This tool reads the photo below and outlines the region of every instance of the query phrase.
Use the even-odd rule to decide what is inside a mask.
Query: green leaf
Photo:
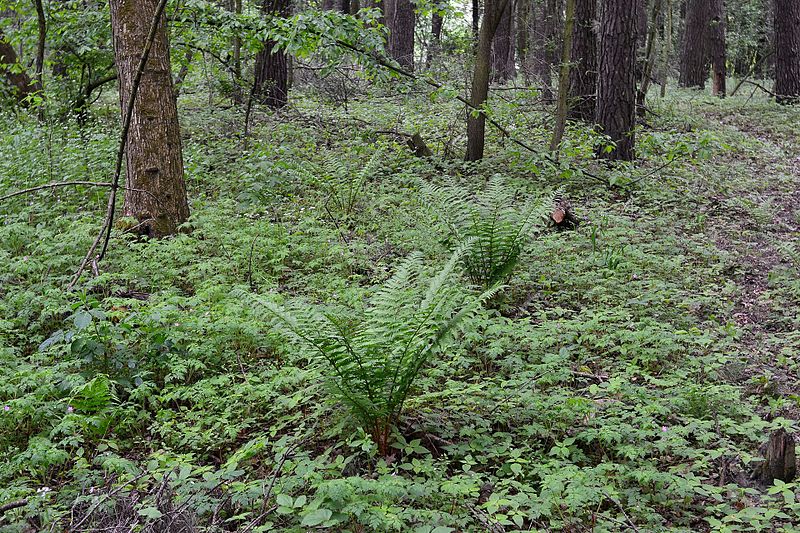
[[[293,499],[289,496],[285,494],[280,494],[276,496],[276,501],[279,506],[287,507],[291,507],[292,505]]]
[[[92,315],[87,311],[81,310],[74,315],[73,319],[76,329],[81,330],[87,327],[91,323],[92,319]]]
[[[152,520],[156,520],[162,517],[162,513],[158,509],[154,507],[147,507],[138,511],[138,514]]]
[[[324,523],[331,518],[333,514],[331,510],[320,508],[322,509],[317,509],[306,515],[301,522],[301,526],[308,527],[314,527]]]

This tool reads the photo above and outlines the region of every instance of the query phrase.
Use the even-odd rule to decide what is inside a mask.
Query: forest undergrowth
[[[797,483],[760,486],[751,476],[761,446],[777,428],[797,431],[800,336],[800,111],[756,97],[712,98],[689,90],[652,101],[637,138],[638,163],[607,166],[590,157],[601,141],[586,128],[569,127],[559,159],[529,153],[492,130],[485,160],[467,165],[455,157],[416,158],[403,134],[419,132],[436,154],[460,154],[463,110],[419,96],[354,99],[338,107],[307,94],[277,114],[255,113],[249,139],[241,139],[242,117],[188,94],[181,101],[184,154],[192,217],[182,233],[170,239],[143,241],[126,232],[128,220],[119,221],[98,275],[86,272],[74,292],[64,290],[101,224],[107,189],[75,186],[15,197],[0,204],[0,505],[17,504],[0,515],[1,531],[418,531],[798,531]],[[108,181],[119,136],[111,103],[84,125],[5,115],[0,130],[0,196],[50,181]],[[485,228],[469,221],[486,213],[524,232],[501,241],[516,253],[496,271],[478,268],[458,245],[483,241]],[[495,103],[494,118],[530,145],[546,146],[551,128],[547,114],[526,111],[523,93]],[[398,351],[394,343],[421,314],[407,313],[409,301],[445,325],[464,307],[448,336]],[[580,222],[562,231],[547,223],[553,198],[568,199]],[[376,375],[374,368],[409,354],[409,378]],[[403,383],[400,396],[381,397],[385,384]],[[449,214],[453,197],[468,210]]]

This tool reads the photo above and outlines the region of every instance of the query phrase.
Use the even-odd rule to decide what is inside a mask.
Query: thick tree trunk
[[[571,54],[571,62],[569,90],[570,110],[569,117],[576,120],[593,121],[595,112],[595,98],[597,75],[597,37],[594,29],[596,14],[596,0],[575,0],[575,18]]]
[[[256,56],[254,89],[253,93],[257,100],[274,109],[280,108],[286,105],[288,101],[288,59],[286,53],[279,49],[274,41],[268,41],[264,43],[264,47]],[[274,15],[282,17],[288,17],[291,9],[291,0],[265,0],[262,6],[262,10],[265,15]]]
[[[784,104],[797,102],[800,95],[800,3],[796,0],[775,0],[774,6],[775,48],[775,82],[774,91],[777,96],[777,101]]]
[[[705,88],[705,84],[708,73],[708,31],[710,24],[710,0],[687,0],[682,56],[679,83],[680,87],[688,87]]]
[[[712,70],[712,94],[724,98],[726,95],[726,20],[724,4],[724,0],[711,0],[709,36],[709,48]]]
[[[35,90],[31,79],[25,71],[15,72],[15,70],[19,70],[17,55],[13,47],[5,39],[4,35],[0,32],[0,65],[2,65],[7,81],[11,84],[13,92],[18,101],[22,101]]]
[[[492,41],[492,80],[499,82],[507,81],[515,76],[516,71],[514,63],[515,46],[513,32],[513,23],[515,8],[513,0],[509,0],[509,6],[504,10]]]
[[[472,107],[480,109],[488,99],[490,72],[491,46],[493,37],[504,11],[509,8],[510,0],[486,0],[483,20],[481,25],[474,68],[470,103]],[[471,109],[467,126],[468,139],[466,161],[476,161],[482,159],[485,145],[485,124],[486,118],[483,113],[474,114]]]
[[[321,6],[323,10],[332,10],[341,12],[345,14],[349,14],[351,10],[350,0],[324,0]]]
[[[388,49],[389,55],[403,67],[412,71],[414,67],[414,53],[415,21],[414,6],[411,0],[386,0],[384,7],[384,13],[389,34],[388,41]]]
[[[600,23],[600,43],[598,88],[596,112],[596,122],[604,133],[609,136],[616,145],[612,151],[601,150],[599,155],[604,158],[614,160],[634,160],[634,138],[636,85],[635,72],[637,37],[636,33],[637,29],[636,12],[637,0],[606,0],[603,4]]]
[[[177,110],[173,92],[170,57],[163,13],[156,28],[155,37],[140,83],[131,118],[126,150],[126,189],[123,214],[139,221],[139,234],[157,237],[175,233],[179,225],[188,219],[189,211],[183,174],[182,150]],[[158,0],[110,0],[112,30],[116,65],[118,70],[121,108],[124,115],[131,95],[135,76],[157,6]]]

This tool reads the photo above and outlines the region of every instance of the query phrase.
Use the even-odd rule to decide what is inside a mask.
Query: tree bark
[[[774,7],[775,49],[775,81],[774,92],[776,93],[778,102],[784,104],[796,103],[800,97],[800,3],[796,0],[775,0]]]
[[[388,47],[389,55],[405,69],[414,70],[414,51],[415,21],[414,6],[411,0],[386,0],[384,7],[384,13],[388,30],[389,28]]]
[[[169,50],[163,14],[156,27],[154,41],[140,83],[132,114],[126,148],[126,187],[123,215],[139,221],[138,232],[143,235],[158,237],[175,233],[180,225],[188,219],[189,211],[183,174],[182,150],[176,103],[174,98]],[[121,109],[124,115],[132,92],[134,79],[158,4],[158,0],[110,0],[112,33],[116,64],[118,72]]]
[[[4,35],[0,32],[0,63],[3,67],[6,79],[12,86],[14,95],[19,102],[23,102],[27,96],[35,90],[31,79],[18,62],[17,54],[13,47],[7,42]]]
[[[575,0],[575,18],[571,51],[571,62],[569,90],[570,110],[569,117],[576,120],[593,121],[595,112],[595,98],[597,75],[597,38],[594,28],[596,13],[596,0]]]
[[[638,0],[605,0],[601,11],[600,30],[599,74],[596,113],[596,121],[602,132],[609,136],[616,146],[609,153],[602,149],[598,155],[609,160],[633,160],[635,156],[634,149],[635,141],[634,137],[636,90],[635,72],[637,37],[636,5]]]
[[[687,0],[683,45],[683,50],[679,83],[680,87],[692,87],[704,89],[708,71],[708,30],[710,26],[710,0]]]
[[[286,53],[278,48],[274,41],[266,41],[262,50],[258,52],[256,57],[254,86],[253,93],[255,98],[262,103],[274,109],[280,108],[288,104],[288,59]],[[291,0],[263,0],[262,10],[265,15],[271,14],[282,17],[288,17],[291,9]]]
[[[482,109],[488,98],[490,74],[491,44],[501,17],[510,4],[510,0],[486,0],[483,19],[481,24],[472,83],[470,104],[475,108]],[[466,161],[476,161],[483,158],[485,143],[485,124],[486,118],[483,113],[470,112],[467,127],[467,135],[468,139]]]
[[[513,32],[513,23],[515,8],[513,0],[509,0],[509,6],[504,10],[492,41],[492,81],[501,82],[512,79],[515,75],[516,71],[514,61],[515,50]]]
[[[559,15],[558,11],[560,4],[560,0],[542,0],[540,6],[534,6],[534,17],[535,21],[534,34],[534,41],[532,45],[535,55],[533,59],[535,75],[539,79],[543,86],[542,96],[545,101],[553,100],[552,86],[552,67],[558,59],[558,38]]]
[[[709,48],[712,70],[712,94],[724,98],[726,94],[726,18],[724,4],[724,0],[711,0],[710,13],[709,42]]]
[[[479,40],[480,26],[480,19],[481,13],[480,4],[480,0],[472,0],[471,5],[471,23],[473,38],[477,45],[477,41]]]

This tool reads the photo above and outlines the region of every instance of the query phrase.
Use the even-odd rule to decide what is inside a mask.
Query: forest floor
[[[463,108],[410,92],[402,98],[375,90],[337,105],[318,94],[297,94],[289,108],[277,114],[256,110],[251,139],[241,140],[242,112],[208,103],[205,91],[188,88],[180,103],[186,174],[192,217],[181,235],[148,243],[117,229],[98,277],[86,273],[75,293],[63,290],[98,229],[106,201],[104,189],[61,188],[0,203],[0,510],[0,532],[91,531],[412,531],[423,533],[526,531],[604,532],[609,531],[800,531],[800,489],[796,483],[761,484],[750,476],[763,443],[779,427],[797,434],[800,398],[800,110],[745,96],[719,100],[691,91],[649,101],[650,114],[637,136],[639,162],[607,167],[591,157],[600,141],[586,127],[569,127],[559,163],[528,153],[491,130],[484,162],[463,164]],[[348,324],[380,297],[379,288],[412,251],[423,254],[426,278],[442,271],[457,241],[430,186],[459,187],[467,196],[484,195],[501,178],[512,212],[534,199],[568,196],[581,223],[561,232],[542,223],[528,242],[504,292],[464,324],[455,342],[424,365],[383,455],[331,385],[333,373],[327,362],[279,332],[258,301],[324,311]],[[115,102],[110,98],[85,125],[7,115],[0,120],[0,195],[55,180],[106,181],[111,173],[118,135]],[[551,120],[533,93],[509,90],[494,105],[495,118],[531,146],[547,146]],[[419,132],[440,158],[418,158],[409,150],[403,134]]]

